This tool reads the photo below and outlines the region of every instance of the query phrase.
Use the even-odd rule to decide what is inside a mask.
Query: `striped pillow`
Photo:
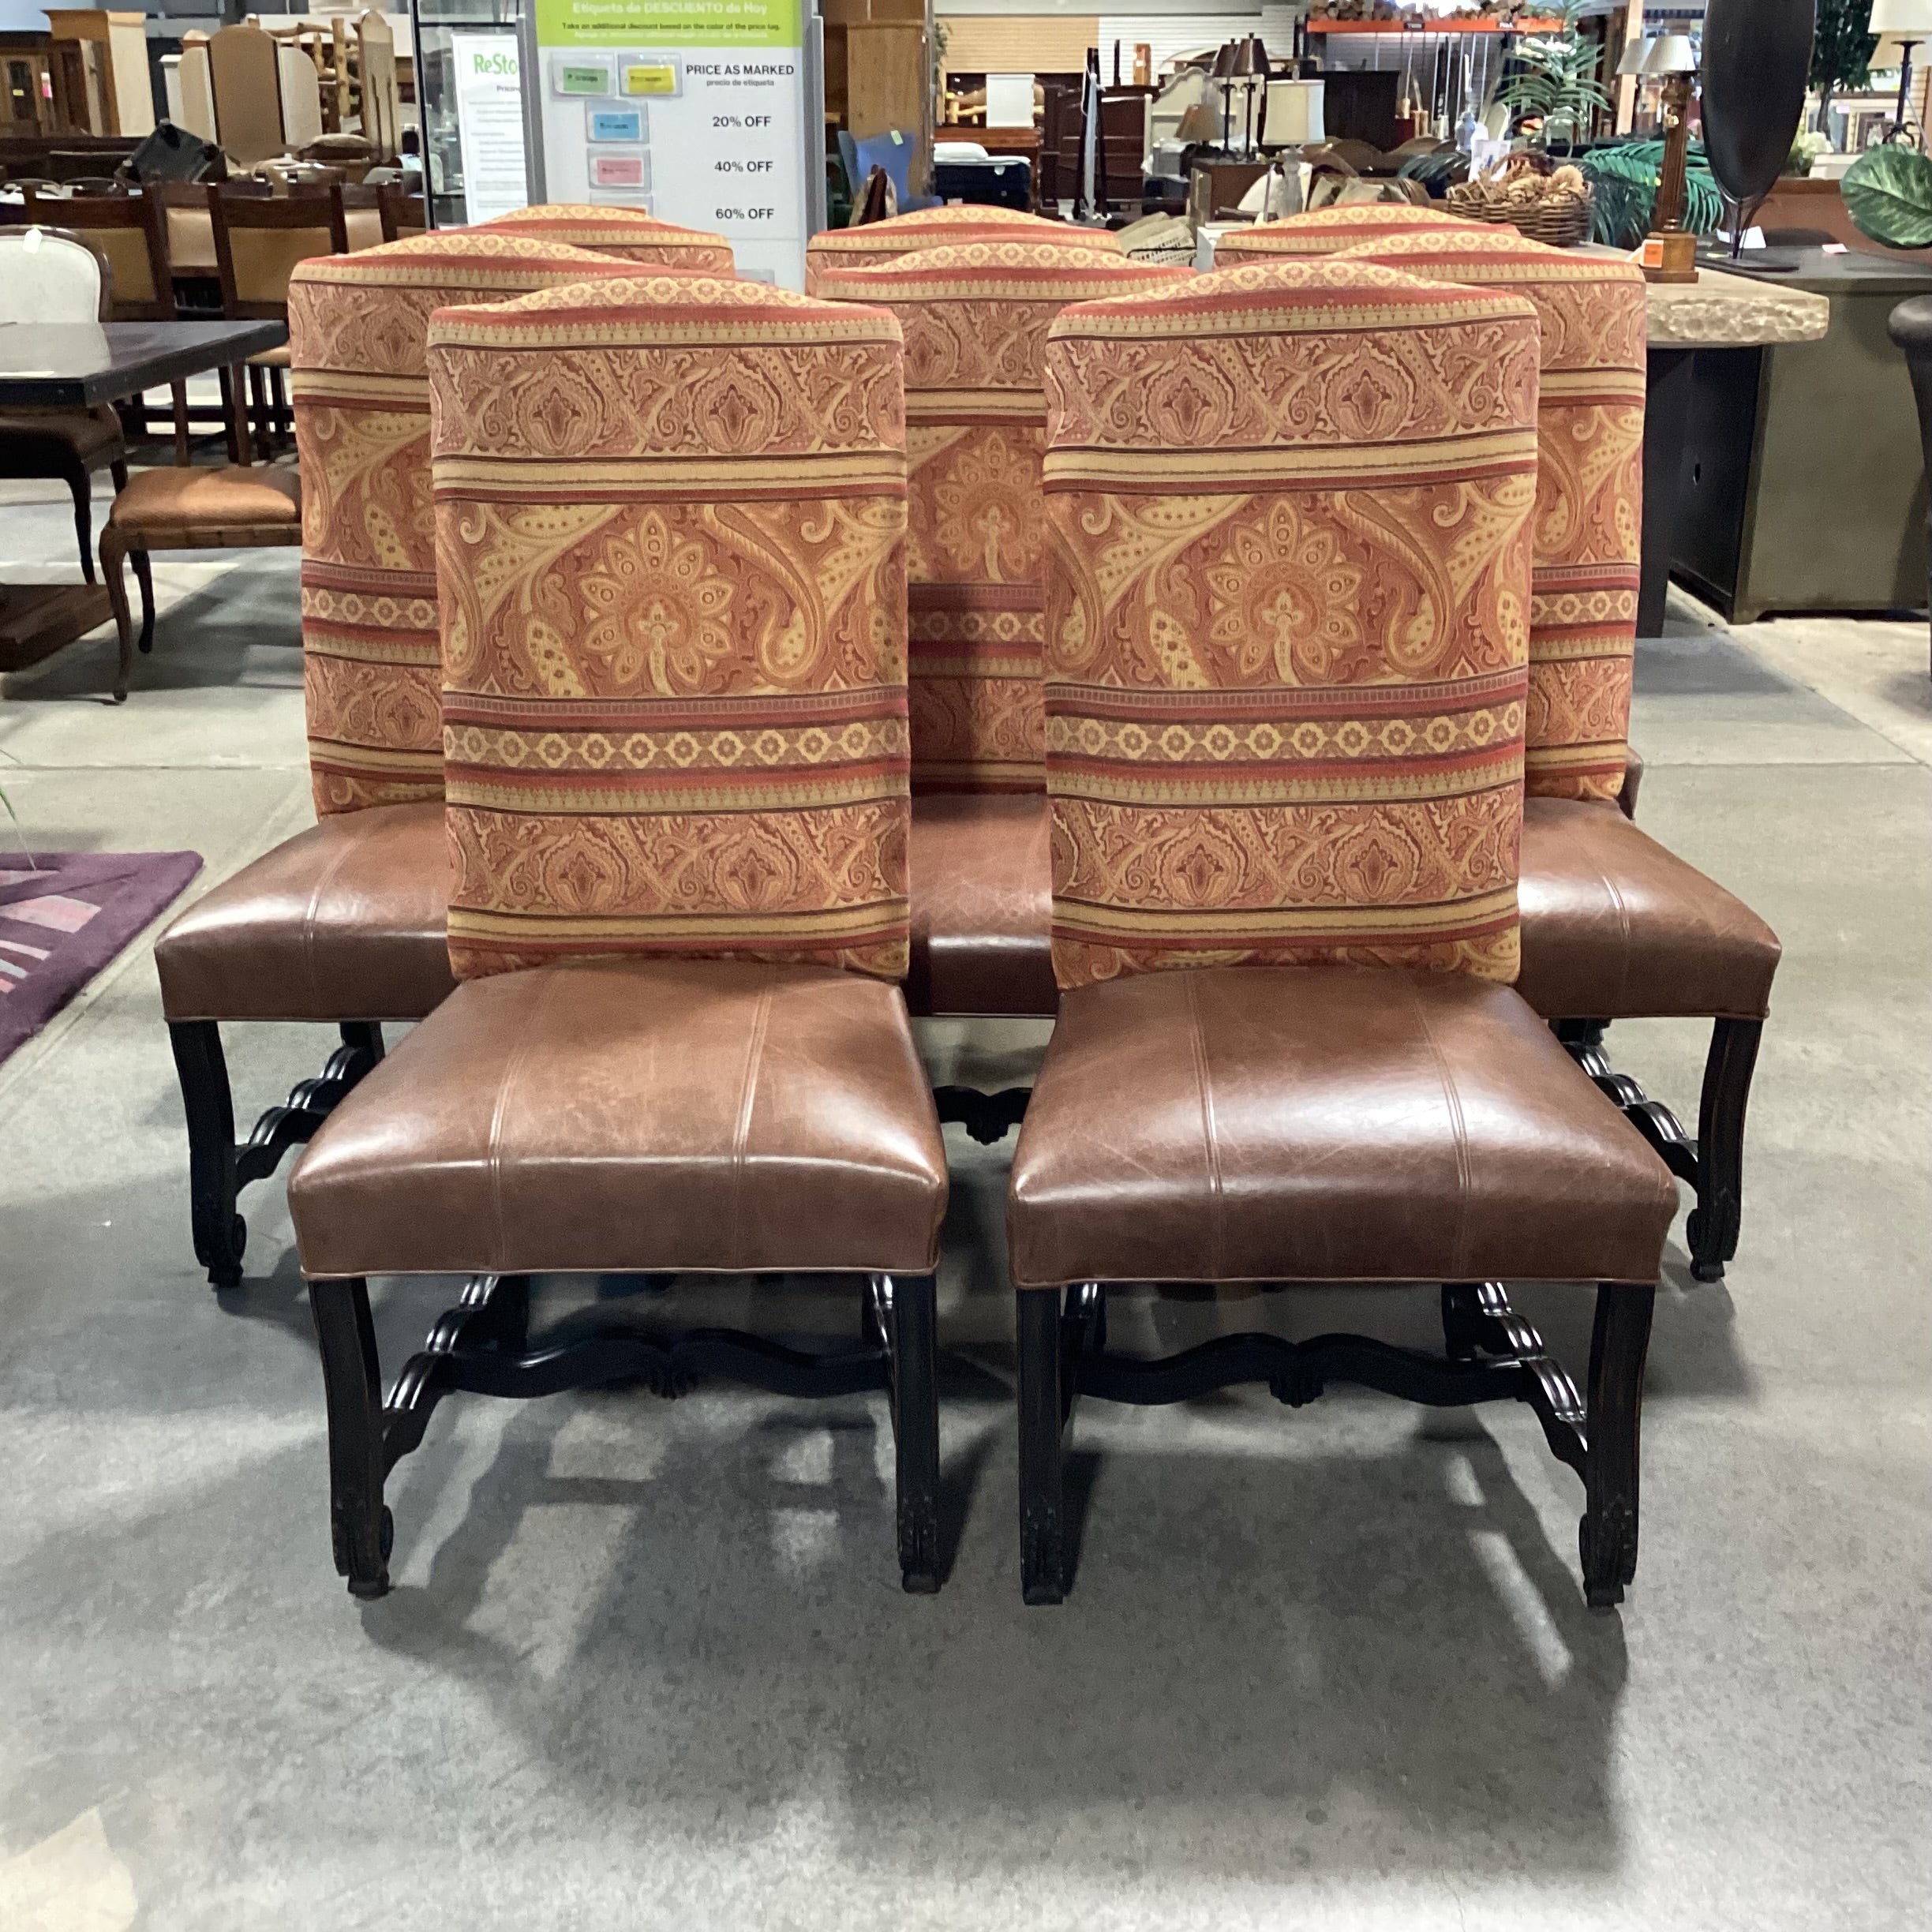
[[[446,795],[455,871],[448,917],[453,970],[466,979],[584,955],[650,954],[819,962],[898,978],[908,965],[904,410],[900,331],[888,313],[823,303],[752,282],[665,274],[440,313],[430,331],[438,558],[443,595]]]
[[[1531,795],[1615,799],[1623,781],[1632,690],[1633,653],[1641,567],[1642,453],[1646,385],[1647,292],[1642,270],[1629,261],[1557,249],[1507,231],[1479,227],[1469,233],[1411,234],[1347,253],[1437,282],[1518,294],[1537,307],[1541,331],[1538,483],[1534,524],[1526,760],[1526,789]]]
[[[303,539],[301,583],[305,692],[313,792],[320,815],[442,796],[440,668],[425,348],[430,312],[451,301],[480,302],[571,282],[631,274],[625,265],[569,248],[473,230],[433,232],[348,255],[309,258],[294,268],[289,295],[293,406],[302,485]]]
[[[481,230],[578,248],[631,262],[728,275],[735,273],[735,260],[730,244],[724,237],[666,223],[640,209],[620,206],[552,203],[534,205],[480,223]]]
[[[1534,311],[1519,298],[1436,286],[1388,270],[1320,264],[1223,270],[1170,290],[1070,307],[1054,323],[1048,344],[1046,773],[1053,815],[1054,966],[1063,989],[1135,971],[1209,964],[1378,963],[1515,978],[1530,513],[1534,492],[1537,335]]]
[[[830,299],[878,304],[897,315],[904,334],[908,419],[912,781],[914,791],[1039,792],[1044,787],[1040,653],[1043,613],[1043,508],[1040,467],[1046,435],[1043,363],[1049,324],[1066,304],[1181,279],[1189,271],[1136,264],[1091,249],[1032,241],[977,242],[929,250],[871,267],[822,272],[818,292]]]

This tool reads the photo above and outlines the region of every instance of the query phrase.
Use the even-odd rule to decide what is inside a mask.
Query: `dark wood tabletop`
[[[287,331],[283,321],[142,321],[103,324],[0,324],[0,406],[92,406],[212,369],[230,365],[286,342]]]

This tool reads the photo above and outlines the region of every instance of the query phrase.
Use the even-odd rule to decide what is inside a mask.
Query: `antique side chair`
[[[948,1182],[939,1127],[897,985],[908,958],[904,424],[900,334],[892,316],[738,280],[661,272],[439,313],[430,330],[451,888],[448,944],[459,987],[329,1116],[290,1176],[290,1200],[324,1361],[336,1565],[358,1597],[384,1593],[391,1533],[383,1479],[451,1388],[522,1397],[640,1376],[667,1395],[717,1372],[798,1395],[889,1389],[897,1440],[899,1561],[908,1590],[938,1588],[934,1282]],[[859,1275],[874,1341],[813,1354],[716,1329],[663,1339],[623,1320],[528,1334],[528,1277],[537,1271]],[[477,1278],[384,1399],[369,1309],[369,1275],[456,1272]]]
[[[1007,1214],[1011,1271],[1019,1301],[1021,1584],[1028,1602],[1058,1602],[1068,1583],[1061,1445],[1076,1396],[1161,1403],[1251,1382],[1297,1406],[1343,1380],[1436,1406],[1520,1399],[1586,1487],[1580,1552],[1589,1603],[1617,1602],[1636,1565],[1638,1420],[1646,1338],[1675,1192],[1668,1170],[1514,990],[1537,391],[1537,320],[1520,298],[1435,286],[1369,264],[1237,268],[1170,290],[1068,309],[1049,336],[1047,766],[1055,856],[1053,949],[1061,1010],[1016,1148]],[[1227,1335],[1158,1361],[1108,1351],[1104,1303],[1109,1283],[1438,1283],[1447,1353],[1441,1357],[1355,1335]],[[1515,1279],[1597,1283],[1591,1370],[1581,1392],[1503,1290]]]
[[[546,286],[634,272],[605,256],[513,238],[455,231],[297,264],[290,279],[294,414],[304,489],[303,645],[312,781],[319,822],[218,885],[184,912],[159,942],[155,956],[188,1122],[193,1245],[214,1286],[239,1282],[247,1228],[236,1207],[238,1189],[268,1175],[383,1054],[382,1023],[420,1020],[451,990],[444,923],[450,862],[442,811],[440,670],[425,348],[429,313],[440,305],[511,298]],[[339,1028],[341,1043],[319,1076],[301,1083],[238,1144],[221,1025],[253,1021],[309,1020]]]
[[[1080,227],[1011,208],[972,204],[949,204],[909,212],[859,227],[825,230],[811,238],[806,251],[806,286],[808,293],[822,293],[819,279],[829,273],[877,265],[927,250],[983,242],[1032,242],[1118,258],[1121,253],[1118,234],[1106,230]]]
[[[1698,1197],[1686,1233],[1695,1278],[1719,1279],[1739,1243],[1745,1107],[1780,948],[1774,934],[1746,904],[1646,835],[1614,807],[1624,799],[1642,533],[1642,456],[1646,388],[1646,286],[1634,264],[1562,250],[1493,229],[1436,227],[1349,249],[1339,260],[1368,260],[1439,283],[1521,294],[1537,309],[1541,335],[1541,402],[1521,894],[1522,969],[1517,987]],[[1604,1027],[1613,1018],[1706,1017],[1712,1024],[1696,1139],[1631,1078],[1612,1072],[1601,1048]]]
[[[996,237],[914,252],[871,267],[821,268],[818,291],[829,298],[884,305],[897,316],[905,335],[909,477],[908,572],[911,649],[912,953],[908,1003],[919,1015],[1051,1017],[1058,1004],[1046,943],[1050,910],[1040,660],[1043,605],[1043,358],[1048,325],[1067,303],[1178,282],[1189,271],[1133,263],[1091,245],[1062,246],[1054,236],[1074,231],[1026,217],[994,226]],[[946,1087],[939,1093],[942,1118],[959,1118],[983,1141],[999,1139],[1017,1120],[1024,1096]]]
[[[518,210],[477,225],[483,230],[582,249],[633,263],[728,275],[735,273],[734,254],[726,238],[663,222],[639,209],[615,206],[550,203]]]

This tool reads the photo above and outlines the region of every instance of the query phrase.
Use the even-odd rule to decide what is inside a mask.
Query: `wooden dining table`
[[[249,358],[286,340],[286,324],[268,320],[152,321],[69,324],[0,324],[0,407],[40,406],[87,409],[214,369],[237,369]],[[0,672],[19,669],[39,661],[111,618],[107,593],[100,584],[0,584]],[[245,410],[236,413],[242,462],[250,459]]]

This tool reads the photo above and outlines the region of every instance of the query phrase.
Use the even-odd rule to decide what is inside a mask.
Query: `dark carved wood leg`
[[[393,1537],[392,1518],[383,1500],[384,1476],[383,1409],[379,1364],[365,1279],[349,1278],[312,1281],[309,1293],[321,1354],[327,1405],[331,1484],[331,1517],[335,1564],[353,1597],[365,1601],[382,1597],[390,1588],[387,1566]]]
[[[1607,1283],[1599,1286],[1589,1371],[1586,1469],[1586,1507],[1579,1525],[1579,1543],[1586,1599],[1591,1608],[1607,1608],[1619,1602],[1634,1576],[1638,1556],[1639,1445],[1642,1383],[1655,1296],[1653,1286]]]
[[[935,1284],[932,1277],[902,1279],[875,1276],[874,1293],[885,1314],[891,1355],[891,1406],[896,1443],[897,1539],[904,1589],[912,1593],[934,1593],[939,1589],[938,1516],[939,1457]]]
[[[111,520],[107,522],[99,541],[101,568],[118,633],[118,658],[113,695],[116,704],[125,701],[134,661],[134,634],[126,593],[124,567],[129,549],[123,530]]]
[[[138,546],[129,550],[129,556],[141,595],[142,617],[137,642],[138,649],[143,654],[152,653],[155,619],[155,602],[149,553],[144,547]]]
[[[66,477],[73,500],[77,538],[85,582],[91,586],[97,581],[95,567],[91,507],[92,477],[87,469],[77,462],[67,470]]]
[[[238,1182],[231,1094],[217,1022],[211,1020],[170,1022],[170,1039],[182,1095],[189,1140],[192,1229],[195,1252],[215,1287],[233,1287],[239,1283],[247,1232],[245,1222],[236,1211]]]
[[[1742,1155],[1747,1106],[1762,1029],[1762,1020],[1721,1017],[1715,1022],[1704,1076],[1699,1117],[1698,1204],[1687,1219],[1687,1230],[1693,1277],[1705,1282],[1720,1279],[1736,1249],[1740,1231]]]
[[[1061,1294],[1058,1290],[1022,1290],[1017,1294],[1017,1335],[1019,1365],[1019,1476],[1023,1597],[1029,1606],[1062,1602],[1065,1588],[1061,1437],[1065,1417],[1061,1390]]]

